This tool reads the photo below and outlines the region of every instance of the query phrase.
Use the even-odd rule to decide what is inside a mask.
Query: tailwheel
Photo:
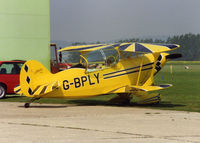
[[[30,107],[30,103],[25,103],[24,106],[25,108],[29,108]]]
[[[31,103],[35,101],[41,99],[39,98],[32,98],[29,102],[25,103],[24,106],[25,108],[29,108]]]
[[[132,98],[131,93],[117,93],[119,94],[115,97],[109,100],[110,103],[117,104],[127,105],[131,103],[130,102]]]

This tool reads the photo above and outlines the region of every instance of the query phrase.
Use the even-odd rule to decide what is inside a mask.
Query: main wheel
[[[129,105],[132,98],[131,94],[129,93],[117,93],[119,94],[115,97],[109,100],[110,103],[119,104],[125,105]]]
[[[1,83],[0,85],[0,99],[4,98],[6,95],[6,90],[5,85],[4,87]]]
[[[30,103],[25,103],[24,106],[25,108],[29,108],[30,107]]]

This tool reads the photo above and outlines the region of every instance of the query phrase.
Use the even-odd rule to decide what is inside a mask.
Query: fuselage
[[[126,59],[122,59],[116,64],[110,67],[99,70],[89,72],[87,69],[83,68],[71,68],[61,72],[52,75],[51,79],[47,79],[48,82],[54,81],[58,81],[60,86],[59,90],[53,92],[48,94],[44,95],[44,97],[50,97],[71,98],[75,98],[95,96],[98,95],[111,93],[115,90],[126,86],[129,85],[129,86],[134,85],[142,85],[148,80],[152,73],[156,73],[156,69],[155,68],[158,61],[158,59],[155,60],[154,56],[151,54],[144,54],[140,55],[136,55],[135,57],[131,57]],[[167,60],[163,60],[159,65],[159,66],[163,66],[165,61]]]

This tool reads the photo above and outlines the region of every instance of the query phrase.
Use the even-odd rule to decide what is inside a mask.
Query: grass
[[[162,101],[160,104],[156,105],[149,105],[141,106],[134,104],[134,99],[133,97],[132,104],[127,106],[133,107],[152,108],[161,109],[174,110],[189,111],[200,112],[200,64],[199,62],[191,63],[191,64],[187,62],[187,66],[189,66],[189,70],[184,68],[185,64],[184,65],[181,61],[179,65],[177,61],[174,63],[170,63],[165,66],[162,70],[162,71],[157,74],[155,78],[155,83],[157,84],[168,83],[175,85],[169,89],[157,91],[155,92],[161,93],[162,97]],[[108,100],[115,96],[116,95],[112,94],[110,95],[98,96],[96,97],[76,100],[68,99],[41,99],[37,102],[42,103],[48,103],[69,104],[74,104],[83,106],[86,105],[97,105],[112,106],[116,106],[109,103]],[[22,97],[14,95],[10,96],[6,96],[8,97],[4,99],[2,99],[0,101],[4,102],[26,102],[31,99],[26,97]],[[171,74],[170,67],[172,64],[172,72]]]
[[[200,64],[200,61],[171,61],[167,62],[168,66],[169,64],[178,65],[189,65],[187,64],[191,65],[195,65],[193,64],[198,65]]]
[[[159,91],[163,96],[163,101],[161,105],[167,103],[165,104],[169,103],[175,107],[167,107],[163,108],[162,106],[159,108],[164,109],[180,110],[189,111],[195,111],[200,112],[200,64],[193,64],[189,65],[188,63],[189,69],[185,69],[183,64],[179,64],[181,65],[174,64],[176,65],[172,65],[173,67],[172,73],[170,73],[170,65],[166,65],[164,69],[160,72],[156,78],[156,82],[159,83],[170,83],[174,85],[173,87],[166,90]]]

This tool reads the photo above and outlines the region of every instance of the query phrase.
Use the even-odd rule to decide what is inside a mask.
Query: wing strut
[[[154,59],[154,63],[153,66],[150,77],[149,78],[144,84],[143,86],[148,86],[153,84],[154,82],[154,78],[153,78],[155,71],[156,63],[158,62],[156,62],[160,54],[161,53],[154,53],[153,55]]]
[[[143,54],[140,65],[138,76],[136,84],[136,86],[138,86],[141,74],[142,66],[143,66],[144,54]]]

